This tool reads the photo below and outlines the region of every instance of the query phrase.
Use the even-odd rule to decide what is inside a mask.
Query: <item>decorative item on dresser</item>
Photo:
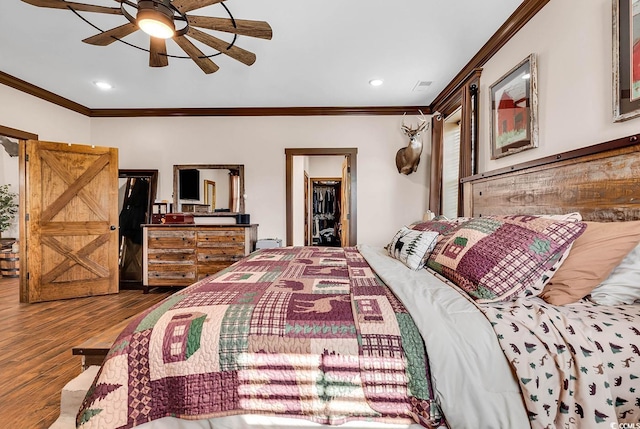
[[[229,225],[212,225],[170,224],[166,223],[143,225],[143,248],[144,257],[143,266],[143,283],[145,287],[166,286],[187,286],[200,279],[212,275],[234,263],[250,253],[254,248],[257,238],[257,224]]]

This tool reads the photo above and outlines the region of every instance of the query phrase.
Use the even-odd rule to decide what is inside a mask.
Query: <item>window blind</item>
[[[443,161],[442,204],[442,214],[450,219],[457,217],[458,213],[459,170],[460,162],[460,128],[459,123],[444,123]]]

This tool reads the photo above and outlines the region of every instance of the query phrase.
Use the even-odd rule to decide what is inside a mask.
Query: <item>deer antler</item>
[[[413,127],[405,125],[405,121],[406,111],[403,115],[403,118],[401,128],[404,133],[409,136],[414,136],[423,131],[427,127],[428,123],[427,119],[425,117],[423,112],[419,109],[420,115],[418,119],[419,123],[417,124],[415,130]]]

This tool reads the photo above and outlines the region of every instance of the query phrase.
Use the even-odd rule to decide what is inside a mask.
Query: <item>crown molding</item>
[[[433,101],[430,106],[432,109],[442,103],[453,94],[467,77],[476,69],[480,68],[485,64],[534,16],[551,0],[524,0],[523,2],[469,62]]]
[[[180,108],[176,109],[168,108],[138,109],[91,109],[90,117],[171,117],[194,116],[313,116],[336,115],[401,115],[405,113],[417,114],[420,109],[427,114],[431,113],[428,106],[364,106],[362,107],[250,107],[228,108]]]
[[[41,99],[84,115],[86,116],[90,116],[90,109],[82,105],[65,98],[25,81],[0,71],[0,83],[20,91],[34,96]]]

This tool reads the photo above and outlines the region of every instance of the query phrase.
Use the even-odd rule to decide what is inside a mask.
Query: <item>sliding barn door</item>
[[[21,285],[21,302],[35,302],[107,294],[118,292],[118,149],[28,140],[24,150],[24,184],[21,189],[26,236],[23,241],[26,253],[23,259],[26,264]]]

